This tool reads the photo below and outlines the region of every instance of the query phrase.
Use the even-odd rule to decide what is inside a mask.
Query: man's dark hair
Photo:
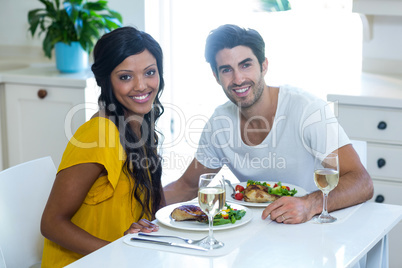
[[[216,54],[221,50],[226,48],[230,49],[237,46],[244,46],[249,47],[257,58],[261,67],[261,65],[265,59],[265,43],[263,39],[259,33],[255,30],[242,28],[235,25],[228,24],[220,26],[216,29],[211,31],[206,41],[205,56],[206,60],[210,65],[214,73],[218,74],[217,70],[216,61]]]

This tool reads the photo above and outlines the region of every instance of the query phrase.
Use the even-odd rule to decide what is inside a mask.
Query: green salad
[[[247,186],[252,185],[259,185],[266,186],[268,189],[268,193],[271,194],[281,196],[294,196],[297,192],[297,190],[295,188],[291,190],[288,186],[284,186],[280,181],[273,186],[273,187],[269,184],[265,182],[262,183],[258,181],[248,180],[247,182]]]
[[[245,215],[247,211],[243,210],[232,209],[231,206],[226,203],[225,202],[225,206],[221,211],[221,212],[214,217],[213,224],[215,226],[227,224],[231,223],[232,224],[233,224],[238,220],[242,219]]]

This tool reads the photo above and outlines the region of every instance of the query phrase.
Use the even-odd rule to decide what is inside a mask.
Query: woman
[[[155,130],[155,123],[164,111],[159,99],[164,86],[163,73],[162,51],[159,45],[150,35],[131,27],[122,27],[104,35],[97,43],[94,49],[94,62],[92,69],[101,92],[99,99],[100,111],[79,128],[70,141],[65,151],[47,204],[42,217],[41,230],[46,239],[43,254],[42,267],[62,267],[128,233],[158,231],[158,226],[150,222],[159,207],[166,205],[161,184],[161,161],[157,153],[158,137]]]

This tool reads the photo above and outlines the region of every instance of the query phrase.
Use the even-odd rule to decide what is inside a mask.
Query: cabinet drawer
[[[373,178],[374,190],[374,195],[371,201],[376,201],[380,203],[384,203],[398,205],[402,205],[402,200],[401,196],[402,188],[402,183],[379,181]],[[402,221],[390,231],[389,236],[389,252],[390,268],[402,267],[402,255],[400,254],[402,250]]]
[[[356,139],[360,139],[368,141],[383,142],[402,144],[402,109],[382,108],[362,106],[356,106],[340,104],[337,109],[338,111],[338,120],[350,138]]]
[[[84,89],[48,86],[34,86],[14,84],[5,84],[5,107],[6,115],[5,119],[6,133],[6,144],[8,155],[7,159],[8,166],[12,166],[35,159],[46,156],[51,156],[56,166],[58,166],[67,143],[72,134],[85,122],[85,109],[79,107],[83,107],[85,102],[85,94]]]
[[[402,164],[402,146],[392,145],[378,144],[368,143],[367,148],[367,169],[370,175],[373,177],[387,178],[398,179],[402,182],[401,166]]]
[[[373,178],[374,192],[373,198],[370,200],[380,203],[392,204],[397,205],[402,205],[402,200],[401,196],[402,190],[402,183],[385,181],[379,180]]]

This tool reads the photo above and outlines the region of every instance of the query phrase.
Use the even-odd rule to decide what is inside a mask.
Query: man
[[[330,211],[354,205],[369,200],[373,194],[373,186],[372,181],[345,133],[338,123],[327,103],[299,89],[287,86],[275,87],[267,86],[264,79],[268,66],[268,61],[265,55],[265,44],[259,33],[251,29],[244,29],[234,25],[223,25],[210,33],[207,39],[205,57],[210,64],[216,80],[222,87],[230,101],[218,107],[206,125],[201,136],[196,156],[181,178],[165,187],[165,193],[168,204],[188,200],[197,197],[198,179],[201,173],[218,172],[225,163],[240,180],[276,181],[297,185],[307,190],[309,194],[302,197],[282,197],[266,207],[262,214],[263,219],[269,217],[277,222],[290,223],[300,223],[308,221],[315,215],[321,213],[323,206],[322,192],[315,186],[313,179],[315,157],[325,158],[330,152],[339,154],[340,177],[338,186],[329,193],[328,210]]]

